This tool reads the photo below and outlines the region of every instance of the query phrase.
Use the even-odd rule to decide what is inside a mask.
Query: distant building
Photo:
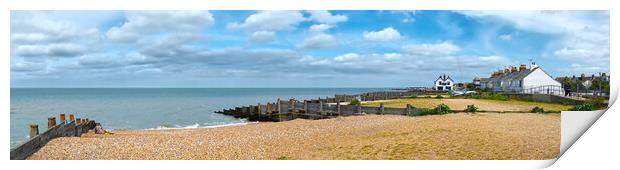
[[[495,72],[488,78],[480,78],[480,85],[481,89],[484,89],[497,92],[531,93],[540,94],[552,94],[563,95],[564,91],[560,83],[554,79],[535,63],[533,63],[528,69],[525,64],[521,64],[519,68],[512,66],[503,70],[499,70]]]
[[[433,89],[439,91],[450,91],[454,89],[454,80],[453,80],[448,76],[444,74],[442,75],[440,75],[438,79],[435,80],[434,84]]]
[[[557,77],[556,80],[560,82],[570,82],[572,83],[577,82],[581,82],[581,83],[584,87],[589,88],[594,80],[600,80],[605,81],[603,82],[609,81],[610,76],[605,73],[600,73],[599,71],[598,75],[593,74],[590,76],[586,76],[586,75],[582,73],[579,78],[574,75],[571,77],[565,76],[567,77]]]
[[[475,77],[472,82],[473,86],[473,88],[477,89],[480,88],[481,84],[481,79],[477,77]]]

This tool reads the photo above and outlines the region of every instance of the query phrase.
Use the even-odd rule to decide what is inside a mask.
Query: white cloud
[[[71,57],[78,56],[84,54],[86,50],[83,46],[75,44],[69,43],[63,43],[61,44],[37,45],[21,45],[16,47],[14,54],[23,57]]]
[[[320,10],[318,11],[306,11],[311,14],[310,15],[309,19],[316,22],[328,24],[333,24],[346,21],[348,20],[348,17],[344,15],[334,15],[329,12],[329,11]]]
[[[315,33],[320,33],[324,32],[333,27],[333,26],[325,24],[320,24],[316,25],[312,25],[309,29],[310,32]]]
[[[336,38],[329,34],[325,32],[332,27],[331,25],[323,24],[319,24],[317,25],[313,25],[308,29],[309,33],[311,34],[295,47],[302,49],[317,49],[332,48],[338,46],[338,42]]]
[[[455,53],[460,51],[460,47],[459,47],[455,45],[450,42],[441,42],[443,43],[429,44],[412,44],[406,45],[402,47],[403,52],[410,54],[416,55],[431,56],[435,56],[450,55],[455,54]]]
[[[372,32],[365,31],[363,34],[363,38],[368,41],[375,42],[384,42],[398,40],[402,38],[402,37],[399,32],[395,29],[391,27],[387,27],[389,28],[384,28],[383,30]]]
[[[43,70],[47,67],[47,63],[45,62],[18,62],[16,63],[11,65],[11,72],[38,72]]]
[[[135,11],[135,12],[126,12],[126,22],[121,26],[117,27],[113,27],[107,31],[106,35],[110,40],[122,42],[134,42],[141,39],[147,34],[166,33],[170,34],[179,33],[198,33],[204,30],[214,22],[213,16],[207,11]]]
[[[355,53],[348,53],[343,55],[337,56],[335,57],[334,60],[340,62],[346,62],[355,61],[361,59],[361,56]]]
[[[89,51],[96,50],[100,41],[101,34],[97,28],[87,28],[81,27],[75,23],[63,20],[56,20],[48,18],[48,16],[37,13],[28,13],[24,14],[20,13],[12,16],[11,25],[11,56],[20,57],[37,58],[44,59],[50,57],[73,57],[81,55]]]
[[[301,43],[297,45],[297,48],[308,49],[313,49],[330,48],[338,46],[337,39],[335,38],[331,35],[324,33],[320,33],[311,36],[302,41]]]
[[[275,39],[275,32],[269,31],[257,31],[253,33],[252,34],[250,38],[250,39],[255,42],[266,42],[271,41]]]
[[[598,71],[607,71],[609,68],[609,51],[610,47],[609,22],[609,11],[460,11],[461,13],[473,18],[509,24],[520,30],[531,32],[546,34],[553,37],[549,43],[545,45],[547,50],[542,55],[550,54],[548,57],[555,57],[569,62],[580,63],[586,68],[604,68]],[[590,70],[571,70],[577,72]]]
[[[511,41],[512,39],[512,34],[503,34],[499,36],[499,39],[506,41]]]
[[[270,31],[289,30],[294,29],[299,23],[304,21],[305,19],[302,13],[298,11],[260,11],[260,12],[253,14],[246,18],[244,22],[240,23],[234,22],[229,24],[228,27],[230,29],[236,29],[259,30]]]

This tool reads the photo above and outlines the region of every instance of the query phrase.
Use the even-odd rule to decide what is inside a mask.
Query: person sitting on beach
[[[103,129],[102,125],[100,123],[96,123],[95,130],[95,134],[114,134],[110,132]]]

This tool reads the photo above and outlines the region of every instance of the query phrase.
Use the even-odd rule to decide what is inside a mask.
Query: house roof
[[[538,68],[521,70],[509,73],[501,74],[494,77],[486,78],[481,79],[481,81],[485,81],[486,82],[491,81],[495,81],[514,80],[520,80],[526,77],[533,72],[538,69],[541,69],[538,67],[536,67]]]
[[[440,80],[444,80],[443,81],[449,80],[453,82],[454,80],[451,79],[450,76],[448,76],[445,74],[441,75],[434,81]]]

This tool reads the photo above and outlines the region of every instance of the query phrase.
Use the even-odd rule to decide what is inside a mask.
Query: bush
[[[587,102],[587,103],[591,103],[593,106],[595,110],[602,109],[604,109],[608,107],[608,105],[605,98],[603,97],[596,97],[594,98],[590,98]]]
[[[356,99],[352,99],[350,103],[348,104],[350,105],[357,106],[361,105],[361,102],[360,101]]]
[[[478,108],[473,105],[468,105],[466,110],[465,108],[465,112],[474,113],[478,111]]]
[[[450,109],[448,105],[444,104],[440,104],[435,108],[436,114],[437,114],[441,115],[446,114],[450,112]]]
[[[434,98],[439,99],[445,98],[441,95],[438,95]]]
[[[595,110],[594,107],[594,105],[590,103],[584,103],[586,104],[577,105],[570,109],[568,110],[571,111],[590,111]]]
[[[442,115],[450,113],[450,107],[444,104],[439,104],[438,106],[433,109],[426,109],[419,113],[418,115],[422,116],[427,115]]]
[[[544,113],[545,112],[543,108],[541,107],[535,106],[537,107],[535,107],[530,111],[533,113]]]

